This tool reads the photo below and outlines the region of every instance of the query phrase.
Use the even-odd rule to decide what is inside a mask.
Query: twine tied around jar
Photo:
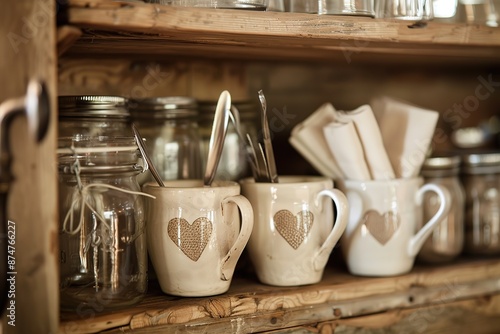
[[[79,159],[76,158],[76,151],[74,146],[72,144],[71,149],[75,156],[75,162],[71,165],[70,170],[76,177],[78,191],[73,192],[70,206],[62,224],[62,231],[71,235],[79,233],[82,227],[84,219],[85,208],[88,208],[103,225],[106,229],[110,228],[105,219],[91,204],[89,200],[92,197],[91,192],[92,187],[103,192],[111,189],[125,193],[149,197],[154,199],[157,197],[142,192],[134,191],[125,189],[107,184],[95,183],[91,183],[84,186],[81,181],[80,174],[80,164]],[[78,224],[74,228],[74,212],[78,210],[80,207],[80,214]]]

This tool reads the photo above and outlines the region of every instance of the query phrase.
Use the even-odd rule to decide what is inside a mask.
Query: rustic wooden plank
[[[415,308],[390,310],[382,313],[358,317],[349,318],[319,323],[312,323],[308,326],[304,326],[268,331],[267,334],[283,334],[294,333],[308,334],[319,333],[355,334],[411,333],[441,334],[470,333],[478,334],[485,333],[497,333],[500,326],[500,294],[469,299]]]
[[[320,284],[294,288],[279,288],[260,284],[253,279],[240,277],[235,280],[229,292],[223,295],[209,298],[175,298],[159,293],[157,289],[141,304],[126,311],[110,314],[94,314],[92,320],[82,319],[69,314],[64,314],[60,332],[88,333],[108,329],[117,328],[117,332],[127,330],[136,333],[153,333],[168,330],[174,332],[195,332],[209,328],[215,332],[255,332],[288,327],[346,317],[356,316],[385,311],[391,309],[447,302],[499,292],[500,282],[500,260],[482,260],[440,267],[418,267],[410,274],[389,278],[372,278],[354,277],[341,270],[329,268]]]
[[[58,66],[59,90],[59,95],[94,94],[98,95],[103,94],[123,96],[129,98],[138,98],[160,96],[190,96],[200,100],[209,100],[216,101],[223,90],[230,88],[232,100],[239,101],[248,99],[247,75],[245,66],[239,61],[230,62],[210,61],[160,60],[148,60],[139,56],[135,57],[106,58],[92,57],[85,58],[64,56],[60,58]]]
[[[61,56],[63,54],[81,37],[82,33],[81,29],[74,26],[70,26],[66,25],[67,26],[62,26],[57,29],[57,48],[58,56]]]
[[[384,43],[380,42],[368,44],[354,40],[338,42],[334,41],[328,46],[308,45],[304,46],[290,45],[279,39],[268,45],[243,44],[241,45],[209,43],[201,43],[194,41],[179,41],[167,36],[148,36],[129,34],[115,34],[107,32],[91,30],[85,30],[85,34],[68,52],[73,55],[92,54],[123,54],[127,55],[168,56],[188,55],[194,58],[255,60],[294,61],[319,61],[349,65],[354,60],[358,62],[366,61],[383,63],[387,63],[388,58],[394,61],[415,64],[426,62],[451,62],[457,64],[476,63],[480,60],[484,66],[488,63],[495,64],[499,63],[500,48],[488,46],[457,46],[419,45]]]
[[[3,37],[0,42],[0,74],[2,78],[0,85],[0,102],[25,95],[29,79],[39,79],[46,82],[51,101],[51,120],[48,132],[42,142],[36,144],[32,135],[28,133],[27,123],[24,117],[17,117],[7,130],[12,156],[11,170],[14,177],[9,193],[7,209],[7,218],[15,223],[15,254],[9,254],[15,256],[15,298],[15,326],[8,325],[9,318],[3,312],[2,319],[4,323],[3,333],[56,333],[58,326],[59,315],[58,252],[57,172],[55,167],[56,129],[56,58],[55,21],[55,1],[47,0],[12,0],[3,3],[4,7],[0,12],[0,29]],[[8,261],[2,257],[1,261]]]
[[[295,13],[257,12],[232,10],[172,7],[153,4],[126,3],[92,0],[70,0],[68,12],[69,23],[87,29],[84,41],[76,45],[78,52],[84,52],[87,44],[90,48],[86,52],[106,51],[102,44],[108,39],[112,42],[106,52],[137,52],[137,45],[148,46],[147,52],[166,54],[177,51],[181,53],[204,50],[215,51],[217,56],[244,56],[245,52],[261,57],[272,57],[276,59],[285,55],[298,59],[307,57],[326,59],[352,52],[393,54],[446,56],[451,57],[484,57],[492,61],[500,54],[500,28],[473,25],[430,22],[421,28],[410,28],[407,22],[356,17],[319,15]],[[114,36],[104,34],[98,30],[114,32]],[[218,53],[217,47],[224,47]]]

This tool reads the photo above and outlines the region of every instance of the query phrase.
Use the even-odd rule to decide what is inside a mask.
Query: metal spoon
[[[278,183],[278,177],[275,160],[271,139],[270,130],[267,117],[267,103],[264,95],[262,90],[259,90],[258,94],[262,109],[262,115],[261,113],[262,120],[263,140],[265,157],[266,165],[270,182],[274,183]]]
[[[231,105],[231,97],[228,91],[223,91],[220,95],[216,108],[209,145],[207,161],[204,178],[204,186],[210,186],[214,178],[221,156],[229,120],[229,116]]]
[[[145,165],[146,163],[145,169],[149,169],[152,175],[160,187],[165,187],[164,183],[160,175],[152,162],[151,158],[150,157],[147,152],[146,146],[143,139],[134,123],[133,125],[132,123],[132,127],[134,134],[135,138],[142,156],[145,160]]]

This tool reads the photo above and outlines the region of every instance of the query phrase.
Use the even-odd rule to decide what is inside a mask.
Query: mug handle
[[[419,207],[422,205],[424,194],[429,191],[435,192],[438,196],[440,200],[440,207],[434,216],[430,218],[428,222],[411,238],[408,247],[408,255],[414,258],[418,253],[426,240],[442,220],[449,213],[451,205],[451,197],[447,189],[439,185],[431,183],[429,183],[422,186],[418,191],[415,198],[416,202]]]
[[[344,194],[339,189],[327,189],[319,192],[316,197],[315,203],[318,207],[319,205],[321,197],[328,197],[333,200],[336,208],[336,217],[333,228],[323,244],[313,258],[313,268],[317,271],[323,270],[335,245],[336,245],[346,228],[348,220],[348,201]]]
[[[236,195],[225,198],[222,202],[222,208],[226,204],[231,202],[236,204],[241,214],[241,225],[240,232],[235,242],[226,255],[221,259],[221,280],[226,281],[231,280],[233,275],[236,264],[240,256],[250,237],[253,227],[254,219],[252,207],[248,199],[241,195]]]

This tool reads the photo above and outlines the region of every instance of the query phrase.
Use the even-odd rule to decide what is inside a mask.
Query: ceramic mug
[[[292,286],[316,283],[320,281],[326,264],[332,251],[347,226],[347,198],[338,190],[333,188],[333,181],[324,177],[294,176],[280,176],[279,183],[257,183],[252,179],[241,180],[242,193],[251,203],[255,213],[255,219],[253,232],[247,247],[250,259],[254,265],[258,278],[262,283],[279,286]],[[334,224],[334,214],[332,200],[336,207],[336,216]]]
[[[238,183],[229,181],[214,181],[210,187],[204,187],[202,180],[177,180],[175,181],[165,181],[165,187],[160,187],[155,183],[148,183],[143,186],[143,191],[156,197],[156,199],[147,199],[147,240],[150,257],[163,292],[173,295],[190,297],[215,295],[223,293],[229,289],[236,264],[250,237],[253,225],[253,210],[248,200],[240,194],[240,187]]]
[[[450,195],[446,188],[436,184],[430,183],[425,184],[421,177],[405,179],[399,179],[383,181],[363,181],[345,180],[339,181],[339,188],[343,190],[349,202],[349,222],[341,242],[342,250],[349,270],[352,274],[366,276],[391,276],[406,273],[412,269],[415,258],[425,241],[448,213],[450,208]],[[422,222],[423,212],[422,202],[425,193],[430,191],[435,192],[439,198],[441,203],[437,212],[426,222]]]

